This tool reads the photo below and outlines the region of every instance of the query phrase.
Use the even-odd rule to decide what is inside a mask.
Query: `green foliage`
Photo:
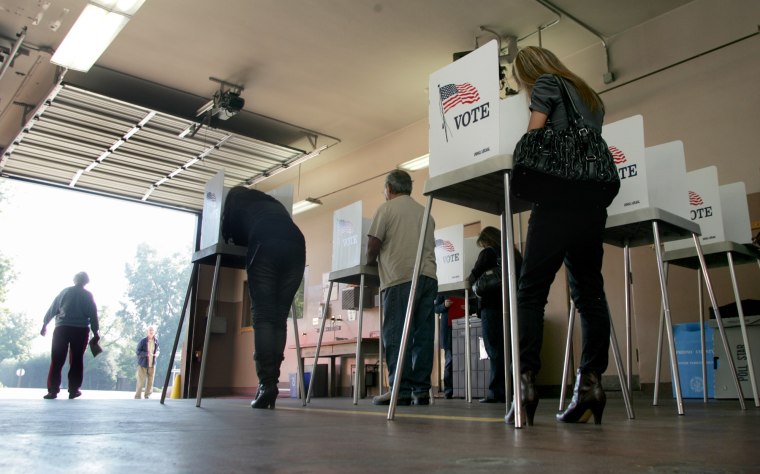
[[[138,343],[146,334],[147,325],[153,325],[156,329],[161,354],[157,360],[155,385],[161,387],[163,383],[177,330],[191,269],[187,256],[190,252],[182,254],[177,253],[169,257],[159,257],[156,251],[146,244],[140,244],[137,249],[134,264],[127,264],[125,270],[128,282],[127,301],[117,313],[117,317],[123,324],[124,352],[128,354],[118,360],[119,375],[133,377],[136,370],[136,357],[135,350]]]
[[[23,360],[29,357],[31,349],[32,341],[35,335],[34,330],[34,323],[29,317],[22,313],[13,313],[4,309],[0,309],[0,361],[7,359],[18,359]]]

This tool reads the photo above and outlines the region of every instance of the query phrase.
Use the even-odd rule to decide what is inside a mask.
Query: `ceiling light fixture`
[[[67,68],[83,72],[87,72],[137,11],[141,7],[145,0],[91,0],[86,6],[52,57],[50,62]]]
[[[319,199],[311,198],[307,198],[307,199],[294,203],[292,207],[292,215],[295,215],[304,212],[322,205],[322,203]]]
[[[415,171],[423,169],[429,167],[429,153],[416,158],[403,163],[398,166],[401,169],[407,171]]]

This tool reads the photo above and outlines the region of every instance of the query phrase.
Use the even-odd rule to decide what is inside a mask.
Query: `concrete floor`
[[[373,407],[367,398],[354,407],[350,398],[315,399],[305,408],[298,399],[279,398],[276,410],[251,410],[248,399],[204,399],[199,409],[193,400],[133,400],[128,392],[118,400],[87,391],[78,399],[43,400],[44,389],[33,391],[34,398],[11,395],[14,389],[0,389],[0,473],[201,473],[362,473],[441,472],[445,473],[540,472],[760,473],[760,410],[748,399],[746,412],[740,410],[738,402],[686,400],[686,416],[677,416],[674,400],[662,400],[660,407],[652,407],[650,398],[634,397],[635,420],[628,420],[621,399],[609,399],[602,426],[556,424],[557,399],[541,399],[534,426],[518,430],[503,423],[505,405],[436,399],[433,406],[398,407],[395,421],[386,421],[387,407]]]

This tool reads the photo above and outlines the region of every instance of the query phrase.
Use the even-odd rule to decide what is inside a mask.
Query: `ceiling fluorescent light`
[[[322,203],[319,199],[311,198],[307,198],[307,199],[294,203],[292,207],[292,215],[295,215],[304,212],[322,205]]]
[[[406,171],[415,171],[420,170],[429,166],[429,153],[417,158],[410,160],[399,165],[399,168]]]
[[[133,14],[141,7],[145,0],[103,0],[88,3],[52,57],[51,62],[61,66],[83,72],[87,72],[128,22]]]

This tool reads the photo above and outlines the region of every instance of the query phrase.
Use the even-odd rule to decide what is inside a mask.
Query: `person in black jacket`
[[[148,326],[146,331],[147,335],[139,341],[136,349],[136,353],[138,365],[136,374],[137,382],[136,386],[135,399],[140,399],[142,395],[144,399],[149,399],[153,391],[156,359],[159,354],[159,345],[158,340],[155,335],[155,328],[152,326]]]
[[[305,266],[305,241],[302,233],[292,220],[290,212],[276,199],[260,191],[239,186],[231,189],[226,198],[223,214],[222,233],[224,239],[248,248],[246,267],[251,305],[254,334],[254,358],[259,384],[256,396],[250,405],[254,408],[274,408],[279,391],[277,387],[286,344],[288,315],[294,298],[303,278]]]
[[[601,375],[607,368],[610,331],[609,315],[601,270],[603,257],[603,235],[607,217],[606,206],[601,203],[568,203],[547,197],[547,202],[536,201],[532,207],[527,234],[524,260],[518,286],[517,299],[520,345],[521,394],[526,410],[528,425],[532,424],[538,401],[535,385],[535,377],[541,367],[540,353],[543,339],[544,310],[551,284],[563,262],[567,268],[571,296],[581,315],[582,333],[582,355],[571,403],[565,411],[556,417],[559,422],[586,422],[592,413],[596,423],[600,423],[606,400],[601,384]],[[519,86],[530,94],[530,116],[528,130],[549,127],[555,130],[567,129],[568,121],[559,85],[554,79],[555,74],[564,82],[575,105],[589,127],[601,130],[604,116],[604,104],[598,95],[579,77],[570,71],[551,51],[538,47],[530,46],[519,50],[514,63],[515,77]],[[506,422],[514,422],[514,412],[509,411]]]
[[[483,403],[502,403],[506,402],[505,387],[503,316],[503,304],[501,290],[479,295],[479,313],[485,349],[489,359],[490,372],[488,390],[488,395],[479,401]],[[481,232],[477,240],[477,245],[482,248],[468,278],[470,286],[486,271],[497,266],[501,255],[501,234],[498,228],[487,226]],[[521,255],[515,248],[515,266],[518,273],[521,265]]]
[[[45,337],[47,324],[55,317],[55,323],[51,351],[51,361],[47,381],[48,393],[42,397],[48,399],[55,399],[60,390],[61,378],[61,372],[68,354],[70,365],[68,376],[68,382],[69,400],[81,396],[80,388],[83,382],[84,362],[84,354],[88,344],[90,328],[94,334],[93,339],[99,340],[99,324],[96,307],[92,294],[83,287],[89,283],[89,276],[84,272],[78,272],[73,279],[74,285],[63,290],[54,300],[44,317],[40,334]]]

